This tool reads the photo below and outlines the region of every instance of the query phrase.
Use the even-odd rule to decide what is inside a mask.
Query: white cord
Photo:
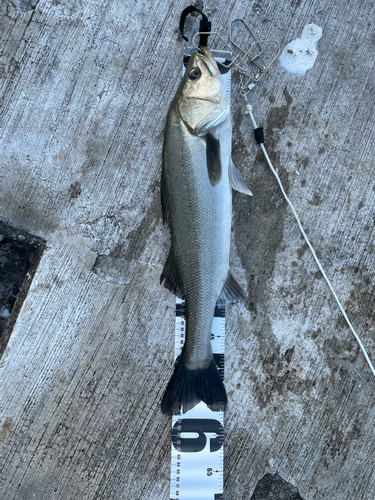
[[[359,345],[372,372],[375,377],[375,369],[367,353],[367,352],[360,339],[353,327],[344,309],[331,284],[325,272],[322,267],[313,247],[308,238],[302,226],[302,225],[293,205],[287,196],[277,173],[273,166],[263,143],[260,144],[269,166],[277,181],[284,197],[292,211],[293,215],[294,215],[300,230],[315,260],[317,265],[329,287],[345,319]],[[252,112],[252,106],[248,103],[246,103],[247,109],[253,123],[254,129],[258,128]]]

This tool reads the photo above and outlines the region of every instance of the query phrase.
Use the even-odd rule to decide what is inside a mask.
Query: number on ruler
[[[210,439],[210,452],[218,451],[223,446],[223,426],[219,421],[212,419],[179,419],[174,425],[172,431],[172,443],[176,450],[183,452],[200,452],[206,447],[207,441],[206,433],[212,433],[216,434],[216,437]],[[191,433],[198,434],[198,437],[188,438],[182,438],[181,433]]]

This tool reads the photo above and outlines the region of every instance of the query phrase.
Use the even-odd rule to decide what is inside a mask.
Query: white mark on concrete
[[[301,371],[299,377],[306,380],[311,376],[311,371],[313,367],[320,355],[319,354],[316,343],[307,335],[308,331],[311,330],[310,320],[307,318],[273,318],[270,317],[273,334],[274,334],[280,346],[282,354],[294,346],[296,347],[296,351],[294,358],[299,360]],[[328,375],[330,374],[330,370],[328,368],[324,368],[322,372]],[[301,335],[304,338],[302,343],[300,339]]]
[[[5,318],[10,316],[10,311],[8,309],[4,308],[3,307],[0,311],[0,315],[1,317],[5,317]]]
[[[300,76],[304,76],[307,70],[313,67],[318,54],[317,48],[317,44],[322,35],[322,28],[314,24],[308,24],[303,29],[301,37],[290,42],[283,50],[280,57],[280,63],[285,69]]]

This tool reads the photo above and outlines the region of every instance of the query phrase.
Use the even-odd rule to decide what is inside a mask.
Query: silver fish
[[[231,272],[229,265],[232,201],[232,188],[251,195],[231,160],[231,121],[229,105],[223,81],[214,57],[208,48],[202,46],[199,52],[194,52],[189,59],[185,74],[169,109],[164,142],[161,193],[163,220],[170,223],[172,246],[160,279],[162,284],[176,295],[185,298],[186,338],[182,353],[176,361],[175,369],[162,401],[161,406],[163,413],[178,413],[181,405],[184,413],[203,400],[213,411],[225,410],[227,402],[226,391],[213,358],[211,346],[211,329],[216,303],[226,303],[246,299],[246,294]]]

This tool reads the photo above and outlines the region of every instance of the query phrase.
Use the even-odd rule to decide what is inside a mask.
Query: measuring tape
[[[224,417],[224,411],[214,412],[209,409],[205,403],[201,402],[183,415],[181,414],[172,416],[172,443],[170,496],[171,500],[218,500],[223,499],[223,471]],[[211,333],[212,351],[222,379],[224,378],[225,315],[225,306],[216,306]],[[184,301],[176,298],[175,354],[175,358],[180,354],[185,340],[186,324],[185,318]]]
[[[172,420],[171,471],[170,500],[223,500],[224,422],[224,411],[214,412],[202,401],[192,409],[183,414],[173,415]],[[224,379],[225,318],[225,306],[215,306],[214,316],[211,333],[212,352],[222,380]],[[186,331],[185,308],[185,302],[177,297],[176,302],[175,346],[175,359],[180,355],[184,344]],[[222,75],[230,104],[231,80],[231,72],[224,68]],[[231,52],[211,50],[213,55],[217,61],[222,62],[231,60]],[[191,53],[196,49],[184,48],[184,70]]]

